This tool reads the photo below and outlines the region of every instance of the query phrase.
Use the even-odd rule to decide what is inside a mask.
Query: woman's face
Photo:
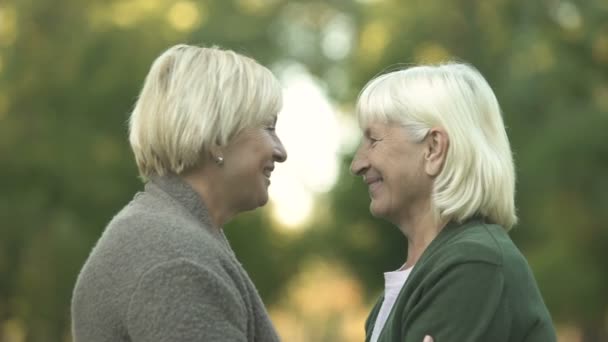
[[[371,122],[363,128],[364,134],[363,140],[355,155],[350,169],[354,174],[362,176],[368,187],[369,194],[371,198],[370,210],[374,216],[385,218],[398,225],[417,211],[428,209],[432,186],[432,179],[426,174],[424,166],[426,147],[425,142],[417,143],[411,141],[406,130],[403,126],[393,123]]]
[[[284,162],[287,157],[286,151],[275,131],[276,116],[261,125],[245,129],[238,134],[225,149],[223,170],[227,184],[227,194],[237,211],[251,210],[264,205],[268,200],[268,187],[270,183],[270,178],[276,162]]]

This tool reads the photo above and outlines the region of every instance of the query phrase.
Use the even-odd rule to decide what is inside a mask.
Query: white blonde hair
[[[357,105],[357,113],[361,126],[376,120],[401,124],[406,128],[413,141],[422,142],[432,127],[440,127],[447,132],[449,143],[446,159],[441,172],[435,180],[432,196],[432,206],[438,219],[461,222],[471,217],[481,215],[491,222],[499,224],[508,230],[517,222],[514,200],[515,190],[515,176],[513,158],[497,99],[488,83],[476,69],[469,65],[451,62],[446,64],[417,66],[379,76],[368,83],[360,94]]]
[[[155,60],[151,67],[129,121],[130,134],[129,139],[141,176],[148,179],[151,175],[180,174],[189,168],[203,162],[212,145],[224,146],[241,130],[261,123],[277,115],[282,106],[282,90],[279,82],[270,71],[252,59],[233,52],[215,47],[208,48],[185,45],[177,45],[168,49]]]

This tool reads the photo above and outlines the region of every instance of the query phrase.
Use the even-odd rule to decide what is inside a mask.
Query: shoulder
[[[447,237],[444,241],[440,241],[431,258],[439,262],[458,263],[474,262],[483,263],[499,266],[503,265],[506,258],[506,254],[511,252],[513,245],[505,229],[498,225],[482,223],[478,223],[467,226],[448,228],[454,230],[446,233]]]
[[[181,258],[176,258],[165,262],[159,263],[151,267],[142,274],[138,283],[139,291],[153,289],[164,288],[166,293],[172,293],[176,296],[180,296],[184,294],[179,292],[185,288],[191,288],[208,296],[225,295],[222,291],[226,290],[236,298],[238,295],[230,285],[226,278],[219,274],[217,270],[204,264],[197,263],[189,259]]]
[[[448,231],[442,231],[438,237],[431,243],[419,261],[410,277],[413,283],[418,282],[428,282],[432,284],[445,277],[446,274],[453,274],[460,279],[476,278],[480,274],[484,273],[489,278],[493,279],[499,283],[509,282],[520,273],[529,278],[530,272],[524,257],[514,244],[503,227],[496,225],[479,222],[472,224],[448,227]]]
[[[94,248],[90,258],[91,263],[102,265],[120,265],[122,270],[133,275],[140,274],[151,267],[175,259],[184,259],[213,268],[221,268],[227,264],[221,260],[227,260],[231,252],[222,239],[219,232],[215,235],[211,233],[211,227],[206,226],[191,215],[186,211],[171,203],[159,203],[158,199],[150,200],[146,194],[140,194],[115,216],[108,225]]]
[[[434,303],[443,300],[447,303],[440,305],[468,305],[482,299],[495,301],[500,301],[505,284],[503,242],[496,237],[507,233],[502,227],[478,223],[446,227],[449,231],[444,231],[432,242],[416,265],[406,284],[406,288],[411,292],[410,298],[412,302],[423,307],[437,307]]]
[[[247,325],[247,308],[241,296],[228,282],[213,269],[186,259],[174,259],[154,266],[145,272],[138,281],[137,287],[133,292],[128,305],[127,326],[130,334],[141,340],[176,340],[215,339],[215,329],[231,334],[238,334],[240,340],[246,335]],[[182,331],[176,331],[175,327],[188,327]]]

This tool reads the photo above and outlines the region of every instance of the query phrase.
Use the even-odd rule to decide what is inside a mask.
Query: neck
[[[215,227],[219,229],[237,214],[226,205],[227,201],[224,193],[218,186],[218,182],[208,181],[211,179],[215,179],[213,176],[208,174],[209,173],[206,168],[202,168],[188,173],[183,176],[183,178],[198,194],[208,211],[211,220]]]
[[[400,229],[407,239],[408,245],[408,253],[405,268],[410,268],[416,263],[429,245],[441,231],[447,222],[438,222],[436,221],[432,210],[424,210],[418,215],[402,220],[399,226]]]

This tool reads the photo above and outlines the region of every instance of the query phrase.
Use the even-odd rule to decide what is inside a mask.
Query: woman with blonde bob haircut
[[[268,188],[275,162],[285,162],[286,152],[274,129],[282,103],[282,88],[269,70],[249,58],[228,50],[178,45],[167,50],[154,61],[130,119],[130,142],[145,188],[112,219],[89,256],[77,279],[72,301],[73,340],[91,342],[114,341],[279,341],[255,287],[237,259],[224,235],[222,227],[239,213],[262,206],[268,201]]]
[[[360,94],[357,105],[358,119],[365,136],[350,166],[354,174],[362,176],[368,187],[371,200],[370,210],[374,216],[384,218],[397,226],[407,239],[407,259],[399,270],[385,273],[385,290],[370,314],[366,324],[366,341],[419,341],[428,334],[438,341],[480,341],[509,342],[556,341],[555,330],[528,263],[506,233],[517,221],[514,202],[515,176],[512,154],[497,99],[487,82],[477,70],[466,64],[452,62],[438,65],[421,65],[381,75],[368,83]]]

